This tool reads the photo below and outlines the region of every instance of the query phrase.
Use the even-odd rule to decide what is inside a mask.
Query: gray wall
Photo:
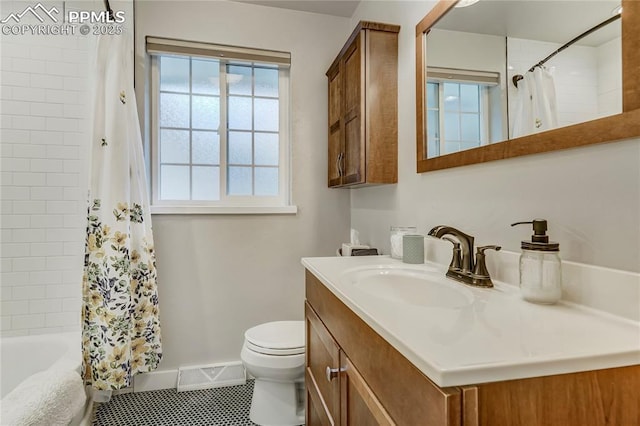
[[[273,216],[261,215],[154,215],[153,220],[157,257],[161,317],[165,358],[159,369],[168,370],[179,366],[238,360],[246,328],[268,320],[303,319],[304,275],[300,257],[333,255],[340,243],[348,237],[349,222],[349,191],[331,190],[326,186],[327,142],[327,92],[325,72],[344,42],[351,28],[348,19],[231,2],[142,1],[136,3],[137,88],[140,106],[144,95],[144,36],[150,35],[292,52],[291,81],[292,168],[293,201],[299,208],[298,214]]]
[[[529,229],[511,229],[509,223],[540,217],[549,220],[550,236],[561,244],[561,255],[563,259],[636,272],[640,271],[640,139],[574,149],[422,174],[416,174],[415,120],[415,26],[432,7],[433,2],[362,2],[352,18],[352,25],[361,20],[377,20],[401,25],[399,53],[399,181],[398,185],[354,190],[351,197],[351,226],[360,231],[361,240],[389,250],[389,225],[416,225],[423,234],[435,225],[449,224],[476,236],[479,244],[498,243],[508,250],[519,251],[519,242],[530,234]]]

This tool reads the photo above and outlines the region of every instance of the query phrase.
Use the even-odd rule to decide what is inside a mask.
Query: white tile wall
[[[0,200],[2,207],[0,226],[0,332],[3,336],[26,334],[52,333],[79,329],[80,321],[81,289],[86,188],[87,158],[84,141],[88,139],[88,39],[78,36],[4,36],[0,36],[0,104],[1,124]],[[8,10],[13,3],[3,2],[3,11]]]
[[[615,99],[600,108],[599,101],[606,101],[607,96],[615,96],[606,88],[602,90],[598,88],[602,79],[599,75],[599,71],[605,68],[611,59],[611,45],[598,48],[575,45],[562,52],[547,62],[547,66],[552,69],[555,81],[558,110],[558,122],[560,127],[591,120],[606,115],[610,115]],[[513,74],[524,74],[527,69],[559,48],[560,44],[521,39],[509,38],[508,43],[509,82]],[[510,85],[510,96],[515,96],[513,85]],[[614,68],[606,72],[615,75],[615,65],[610,65]],[[510,110],[510,121],[513,121],[514,113]],[[621,75],[619,59],[617,68]],[[616,90],[615,86],[609,90]],[[621,101],[617,108],[621,108]]]
[[[575,45],[551,59],[547,64],[553,71],[555,79],[558,108],[558,125],[565,126],[615,114],[622,112],[622,49],[619,37],[598,47],[579,46]],[[530,67],[560,47],[559,44],[528,40],[510,38],[508,44],[508,54],[510,70],[509,80],[513,74],[522,74]],[[515,89],[509,85],[509,96],[515,96]],[[514,114],[510,110],[509,118],[513,119]]]

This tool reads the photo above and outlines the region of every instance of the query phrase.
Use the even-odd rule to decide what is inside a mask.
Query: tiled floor
[[[236,426],[255,425],[249,419],[249,413],[254,381],[249,379],[246,385],[234,386],[203,390],[182,392],[178,393],[175,389],[125,394],[114,396],[110,402],[98,405],[92,426]]]

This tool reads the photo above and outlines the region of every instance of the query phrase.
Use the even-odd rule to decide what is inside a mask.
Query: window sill
[[[297,214],[297,206],[292,206],[205,206],[151,206],[151,215],[163,215],[167,214],[176,215],[202,214],[223,215],[268,215]]]

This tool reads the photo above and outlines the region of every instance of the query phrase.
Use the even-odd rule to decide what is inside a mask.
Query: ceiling
[[[545,1],[517,0],[483,0],[471,6],[462,8],[455,8],[436,24],[436,28],[475,33],[487,34],[560,43],[564,43],[612,16],[612,10],[620,4],[620,0],[593,0],[581,1],[571,0]],[[595,46],[620,35],[620,20],[614,25],[609,25],[582,40],[579,44]]]
[[[233,1],[280,8],[316,13],[324,14],[343,17],[351,17],[361,0],[231,0]]]

